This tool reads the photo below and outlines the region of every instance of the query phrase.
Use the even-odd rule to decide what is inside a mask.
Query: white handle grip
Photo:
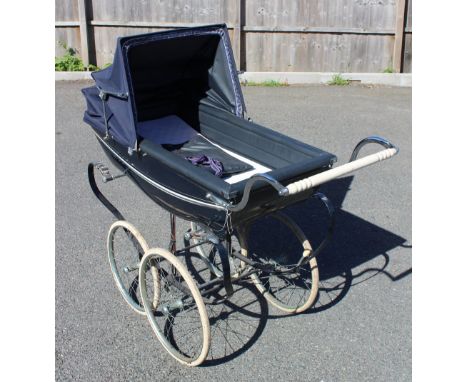
[[[367,156],[332,169],[323,172],[290,184],[286,187],[288,191],[287,195],[292,195],[307,190],[334,179],[362,168],[387,159],[395,155],[399,151],[395,148],[389,148]]]

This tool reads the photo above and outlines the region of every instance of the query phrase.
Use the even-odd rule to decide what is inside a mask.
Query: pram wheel
[[[134,226],[126,221],[121,220],[114,223],[109,230],[107,242],[108,257],[112,273],[116,284],[123,297],[133,310],[140,314],[145,314],[143,306],[141,302],[139,290],[139,281],[138,272],[140,261],[144,254],[149,248],[144,238]]]
[[[278,267],[278,269],[292,269],[292,272],[274,272],[264,271],[250,276],[257,288],[266,299],[274,306],[287,313],[298,313],[303,312],[312,306],[317,296],[318,291],[319,273],[317,263],[315,257],[311,259],[295,269],[294,265],[300,260],[300,256],[306,256],[313,250],[304,233],[294,221],[283,213],[278,212],[271,215],[274,218],[286,225],[301,243],[304,250],[301,254],[294,257],[289,255],[285,256],[277,256],[273,259],[264,257],[260,259],[262,262],[272,264]],[[248,248],[246,231],[241,231],[239,238],[242,249],[242,255],[248,256]]]
[[[201,364],[207,357],[211,340],[210,326],[205,305],[195,282],[183,264],[169,251],[159,248],[154,248],[147,251],[141,262],[139,272],[141,297],[144,308],[154,332],[166,350],[178,361],[189,366],[196,366]],[[150,271],[155,266],[159,277],[155,279]],[[158,305],[154,304],[154,300],[158,300]]]

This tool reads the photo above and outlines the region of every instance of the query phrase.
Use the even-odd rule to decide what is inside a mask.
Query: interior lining
[[[228,74],[229,70],[225,50],[219,34],[213,33],[203,35],[178,37],[174,39],[160,39],[133,46],[129,50],[128,55],[136,112],[137,123],[156,119],[170,115],[178,115],[191,126],[198,130],[199,105],[203,101],[216,105],[230,112],[235,112],[236,104],[232,81]]]
[[[159,144],[167,144],[176,145],[185,143],[197,135],[197,131],[180,118],[175,115],[170,115],[161,118],[140,122],[137,125],[137,132],[140,137],[151,140],[153,142]]]

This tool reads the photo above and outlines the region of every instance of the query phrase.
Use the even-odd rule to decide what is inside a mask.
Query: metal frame
[[[304,257],[296,264],[289,267],[279,267],[272,264],[266,264],[244,256],[232,250],[230,232],[226,236],[226,247],[220,240],[218,236],[205,227],[205,234],[198,243],[190,245],[190,239],[196,232],[187,231],[184,237],[184,248],[176,249],[176,216],[170,213],[170,239],[168,249],[175,255],[186,253],[191,249],[207,243],[213,244],[221,259],[222,275],[214,271],[215,266],[211,263],[210,269],[217,277],[198,286],[201,294],[204,298],[206,303],[220,303],[233,294],[232,277],[229,256],[233,256],[248,265],[236,278],[245,278],[255,273],[262,272],[288,273],[293,272],[307,261],[319,254],[330,240],[333,232],[335,223],[333,206],[327,197],[321,193],[316,193],[311,196],[317,198],[326,206],[330,217],[330,221],[326,236],[315,250],[308,256]],[[120,212],[102,193],[96,183],[94,169],[98,169],[101,174],[103,184],[127,175],[126,172],[113,176],[105,165],[99,162],[93,162],[88,164],[88,178],[92,191],[101,203],[119,220],[126,220]],[[265,181],[271,185],[280,192],[283,188],[281,184],[266,174],[261,174],[251,178],[246,185],[246,192],[240,203],[232,211],[238,211],[244,208],[248,201],[251,188],[256,181]],[[207,299],[207,296],[224,288],[226,293],[223,297],[215,299]],[[208,266],[209,260],[204,258]]]

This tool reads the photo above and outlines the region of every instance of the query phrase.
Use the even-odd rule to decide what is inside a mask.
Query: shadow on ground
[[[304,314],[312,314],[331,308],[343,300],[353,285],[361,284],[378,275],[384,275],[395,283],[413,272],[410,268],[399,274],[392,274],[387,269],[391,261],[390,251],[398,247],[408,248],[406,239],[341,209],[343,202],[350,187],[353,177],[349,176],[322,187],[321,191],[329,197],[336,209],[336,226],[332,241],[317,258],[320,275],[319,292],[314,306]],[[274,314],[269,311],[267,302],[248,280],[235,285],[235,292],[227,302],[213,306],[207,305],[212,334],[212,344],[209,356],[204,366],[213,366],[230,360],[240,355],[253,345],[260,336],[265,327],[267,319],[280,319],[284,314]],[[263,254],[276,253],[281,246],[281,251],[289,250],[293,253],[302,253],[301,245],[288,230],[275,219],[268,217],[257,220],[252,226],[249,236],[249,250],[255,253],[260,250]],[[327,212],[317,199],[309,200],[289,208],[285,211],[302,229],[315,248],[326,233],[328,220]],[[365,268],[366,264],[377,258],[383,259],[380,266],[372,266]],[[359,267],[358,273],[352,271]]]

